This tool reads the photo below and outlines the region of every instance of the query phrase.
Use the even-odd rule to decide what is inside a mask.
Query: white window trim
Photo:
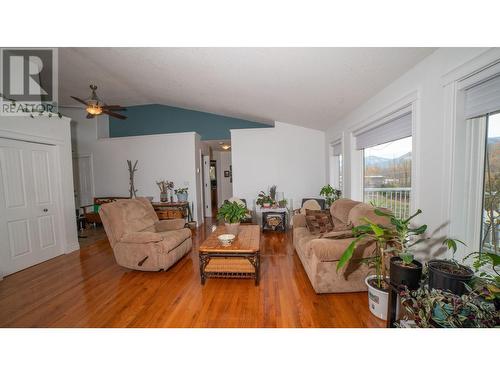
[[[443,130],[444,139],[450,140],[443,145],[443,154],[447,167],[443,172],[443,186],[449,186],[451,190],[442,192],[443,208],[441,221],[444,225],[440,229],[438,235],[459,238],[468,244],[468,248],[460,247],[456,255],[456,259],[462,259],[468,252],[477,251],[481,235],[480,214],[482,206],[483,192],[484,156],[485,148],[484,141],[486,134],[486,124],[477,123],[468,127],[464,114],[466,89],[500,73],[500,50],[492,49],[444,76],[443,81],[445,93],[445,118]]]
[[[351,163],[350,168],[351,172],[350,181],[350,197],[355,200],[362,201],[364,197],[363,184],[364,167],[363,154],[363,150],[356,150],[356,135],[374,128],[395,118],[400,116],[404,113],[410,112],[412,117],[412,163],[411,172],[412,190],[410,200],[410,213],[419,207],[420,199],[420,193],[418,188],[420,180],[419,158],[414,155],[420,155],[420,122],[418,114],[419,112],[419,91],[416,90],[411,93],[401,98],[390,105],[349,129],[350,147],[350,157]]]

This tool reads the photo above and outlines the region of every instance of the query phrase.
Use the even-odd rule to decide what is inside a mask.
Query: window
[[[500,113],[486,115],[486,132],[485,147],[484,170],[481,227],[481,239],[480,248],[484,251],[498,253],[500,244],[499,239],[499,225],[500,219],[499,215],[500,207]]]
[[[341,141],[336,142],[331,145],[330,170],[330,183],[332,187],[341,191],[343,190],[343,167],[342,146]]]
[[[362,151],[363,159],[363,169],[362,192],[364,202],[373,204],[379,207],[389,208],[398,218],[407,218],[410,213],[410,205],[412,177],[412,115],[411,108],[405,107],[392,115],[381,120],[379,125],[355,133],[356,139],[356,148]]]
[[[412,137],[408,137],[398,140],[367,148],[363,150],[364,168],[364,202],[371,203],[379,207],[384,207],[390,209],[398,217],[404,218],[409,216],[410,212],[411,176],[412,148]]]

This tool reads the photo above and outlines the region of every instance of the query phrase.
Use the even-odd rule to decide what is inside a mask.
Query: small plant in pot
[[[368,256],[357,260],[366,264],[375,269],[375,275],[368,276],[365,280],[368,290],[368,300],[370,311],[379,318],[385,320],[387,319],[389,284],[387,274],[387,254],[392,251],[391,247],[397,244],[395,240],[394,233],[392,229],[373,222],[366,218],[363,218],[364,224],[354,227],[352,231],[355,238],[346,249],[339,259],[337,266],[337,272],[351,262],[355,251],[359,245],[368,246],[373,246],[372,254]]]
[[[327,207],[330,207],[332,203],[341,197],[341,191],[333,188],[330,184],[326,184],[328,185],[323,186],[320,191],[320,196],[324,196]]]
[[[457,250],[457,242],[465,245],[462,241],[448,238],[443,241],[443,245],[446,245],[452,252],[452,260],[442,259],[436,259],[428,262],[429,276],[429,288],[448,291],[459,296],[463,295],[467,290],[465,285],[470,282],[474,274],[471,268],[458,263],[454,258]]]
[[[391,212],[375,209],[375,213],[380,216],[388,217],[394,228],[393,231],[394,240],[391,242],[395,243],[393,250],[395,256],[390,259],[390,279],[392,284],[398,286],[404,285],[411,290],[419,288],[422,272],[422,264],[414,259],[414,256],[411,251],[414,246],[425,239],[419,237],[426,232],[427,228],[425,224],[418,227],[411,227],[411,220],[423,212],[419,209],[412,215],[405,219],[398,218]]]
[[[188,188],[187,187],[183,188],[175,189],[174,192],[176,194],[178,202],[186,202],[188,199]]]
[[[271,197],[270,195],[265,193],[264,191],[261,191],[258,195],[256,202],[257,205],[261,206],[261,208],[270,208],[273,204],[274,206],[275,202]]]
[[[226,201],[220,208],[217,215],[217,219],[222,219],[225,221],[225,225],[227,233],[232,234],[236,236],[238,234],[240,223],[246,217],[247,211],[246,207],[235,202]]]
[[[283,199],[278,202],[278,206],[281,208],[286,208],[288,202],[287,199]]]

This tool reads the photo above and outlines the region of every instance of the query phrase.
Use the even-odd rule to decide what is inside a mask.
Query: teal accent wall
[[[126,120],[121,120],[110,117],[109,129],[110,137],[119,137],[158,134],[186,132],[196,132],[200,135],[202,140],[230,139],[230,129],[241,129],[271,127],[271,125],[218,115],[197,111],[161,105],[153,104],[127,107],[127,111],[121,112],[128,117]]]

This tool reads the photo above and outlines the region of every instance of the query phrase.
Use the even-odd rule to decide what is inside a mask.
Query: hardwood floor
[[[192,251],[167,272],[143,272],[128,270],[116,265],[111,249],[106,238],[70,254],[61,256],[9,276],[0,282],[0,326],[5,327],[384,327],[386,323],[371,315],[368,309],[366,293],[316,295],[291,244],[291,233],[266,233],[262,235],[261,250],[262,257],[261,282],[257,288],[252,280],[224,279],[209,279],[204,287],[200,284],[197,249],[211,225],[206,225],[193,232],[194,246]]]

